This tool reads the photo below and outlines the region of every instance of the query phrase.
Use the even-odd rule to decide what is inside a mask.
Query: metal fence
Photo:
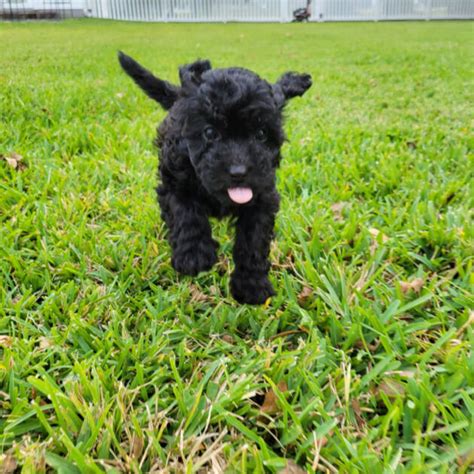
[[[0,17],[5,17],[22,14],[40,17],[40,13],[57,13],[68,16],[78,16],[82,14],[98,18],[139,21],[178,22],[285,22],[292,21],[294,9],[306,6],[306,0],[0,0]],[[474,19],[474,0],[312,0],[310,21],[359,21],[453,19]]]
[[[88,13],[91,17],[125,20],[171,22],[291,22],[293,10],[305,6],[307,0],[86,0]],[[311,7],[311,21],[423,20],[436,19],[474,19],[474,0],[313,0]]]
[[[86,7],[85,0],[0,0],[0,19],[11,20],[55,19],[84,16]]]

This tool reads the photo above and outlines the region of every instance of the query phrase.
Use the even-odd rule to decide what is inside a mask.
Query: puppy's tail
[[[132,58],[121,51],[118,52],[118,57],[120,64],[123,69],[146,94],[152,99],[156,101],[166,110],[170,109],[177,99],[180,88],[156,77]]]

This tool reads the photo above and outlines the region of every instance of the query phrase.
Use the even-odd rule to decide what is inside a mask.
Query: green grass
[[[308,472],[389,473],[467,472],[474,457],[473,269],[472,182],[473,25],[467,22],[276,25],[185,25],[131,24],[82,20],[53,23],[0,24],[0,153],[6,159],[14,152],[24,156],[16,170],[8,160],[0,159],[0,442],[4,471],[72,473],[123,472],[280,472],[290,459]],[[222,257],[216,269],[195,279],[178,277],[170,266],[170,253],[155,197],[157,157],[152,144],[155,126],[165,115],[118,69],[116,50],[122,49],[166,79],[177,80],[177,67],[198,57],[210,58],[215,66],[245,65],[272,81],[288,69],[311,72],[315,84],[303,99],[295,99],[287,110],[287,142],[279,178],[282,206],[277,222],[271,278],[278,292],[267,307],[238,306],[228,294],[233,229],[225,222],[212,223]]]

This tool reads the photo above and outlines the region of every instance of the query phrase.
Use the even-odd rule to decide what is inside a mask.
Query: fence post
[[[280,22],[282,23],[287,21],[288,13],[287,15],[288,9],[288,0],[280,0]]]
[[[426,7],[425,20],[430,20],[432,17],[432,0],[428,0]]]
[[[374,21],[378,22],[379,21],[381,17],[380,6],[380,0],[374,0],[375,4],[375,10]]]
[[[109,7],[109,0],[100,0],[100,1],[102,5],[103,18],[107,18],[108,19],[110,18]]]
[[[311,19],[316,19],[317,22],[322,22],[324,21],[323,14],[323,0],[315,1],[314,4],[314,6],[312,6],[312,10]]]

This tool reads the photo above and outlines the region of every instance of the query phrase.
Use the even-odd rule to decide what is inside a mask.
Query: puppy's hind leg
[[[194,276],[203,271],[210,270],[217,260],[216,250],[219,245],[212,238],[211,230],[208,218],[201,206],[192,199],[180,196],[172,191],[161,188],[158,192],[158,199],[162,212],[162,216],[168,227],[168,239],[172,248],[172,264],[175,270],[182,274]]]

